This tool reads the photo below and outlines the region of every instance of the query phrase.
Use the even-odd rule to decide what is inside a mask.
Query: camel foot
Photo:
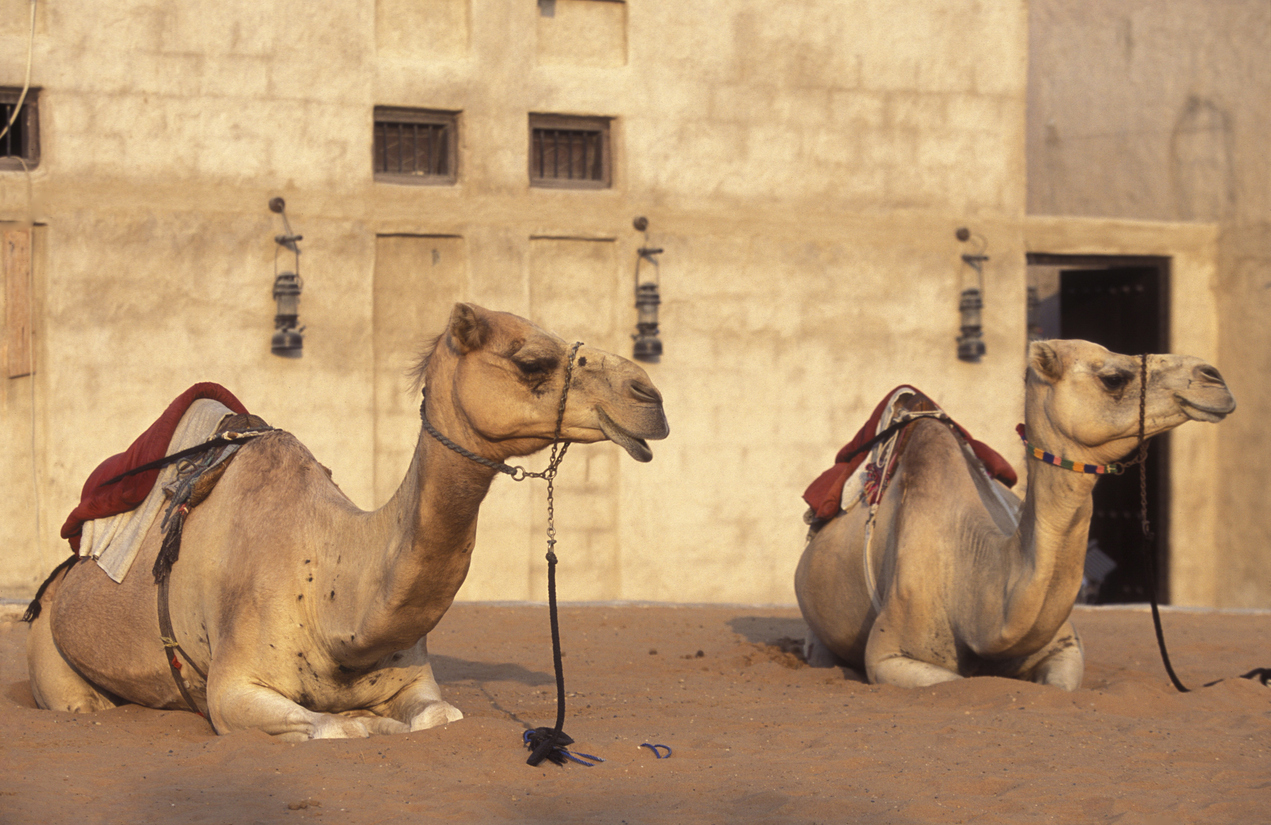
[[[803,649],[804,658],[809,667],[824,668],[844,666],[848,664],[835,654],[827,647],[809,630]]]
[[[868,673],[870,682],[877,684],[889,684],[908,688],[925,687],[965,678],[959,674],[940,666],[901,655],[894,655],[874,662]]]
[[[411,720],[410,731],[422,730],[450,723],[464,718],[462,712],[445,701],[438,701],[428,705],[425,709]]]
[[[1067,624],[1043,653],[1042,658],[1032,671],[1032,681],[1070,691],[1075,691],[1080,687],[1084,673],[1084,653],[1080,638],[1071,624]]]
[[[370,715],[347,716],[330,714],[316,714],[309,737],[310,739],[366,738],[373,735],[407,732],[407,726],[398,720]]]

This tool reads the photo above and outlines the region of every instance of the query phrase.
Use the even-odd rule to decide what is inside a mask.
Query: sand
[[[605,758],[604,764],[527,767],[522,730],[555,722],[555,695],[545,606],[460,603],[429,638],[444,696],[466,714],[465,720],[425,732],[357,740],[281,743],[258,731],[218,736],[195,714],[128,706],[84,716],[38,710],[30,697],[24,652],[26,625],[0,620],[0,824],[66,823],[393,823],[397,822],[722,823],[1250,823],[1271,821],[1271,689],[1238,674],[1271,663],[1271,613],[1167,611],[1164,622],[1175,669],[1193,692],[1177,694],[1162,671],[1147,610],[1078,608],[1074,619],[1085,640],[1087,668],[1084,686],[1075,693],[999,678],[975,678],[916,691],[866,684],[848,670],[808,668],[791,650],[806,631],[795,607],[576,605],[561,610],[568,712],[565,730],[577,740],[576,750]],[[673,754],[660,760],[644,743],[667,745]]]

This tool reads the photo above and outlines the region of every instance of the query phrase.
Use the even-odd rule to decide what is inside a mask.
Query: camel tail
[[[54,580],[80,558],[76,552],[55,567],[38,589],[33,599],[28,606],[20,621],[30,623],[40,616],[42,609],[41,600],[47,589]]]

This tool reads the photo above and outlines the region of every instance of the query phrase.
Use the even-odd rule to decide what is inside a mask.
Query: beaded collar
[[[1077,462],[1063,458],[1035,446],[1028,441],[1025,432],[1025,425],[1021,423],[1015,428],[1023,441],[1027,452],[1033,458],[1064,469],[1080,473],[1102,475],[1121,475],[1125,469],[1125,465],[1121,463],[1110,463],[1105,465]]]

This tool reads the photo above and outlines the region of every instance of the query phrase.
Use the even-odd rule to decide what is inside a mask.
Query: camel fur
[[[355,737],[422,729],[460,719],[463,714],[442,699],[428,659],[426,636],[449,608],[469,569],[480,505],[497,471],[448,449],[423,430],[403,483],[389,502],[374,513],[360,510],[339,490],[309,451],[290,434],[276,430],[244,445],[208,498],[186,520],[180,556],[170,577],[170,606],[175,638],[207,678],[206,685],[188,666],[181,669],[190,691],[219,734],[255,727],[288,740]],[[42,708],[86,712],[128,702],[159,708],[185,708],[160,641],[154,580],[147,575],[162,538],[156,525],[144,541],[133,574],[117,585],[93,562],[75,564],[49,586],[29,635],[28,656],[32,693]],[[496,463],[537,452],[552,443],[570,349],[562,339],[514,315],[458,303],[444,332],[420,366],[430,424],[457,444]],[[642,368],[620,357],[583,345],[577,351],[560,435],[567,442],[614,441],[640,462],[652,459],[647,442],[669,434],[661,397]]]
[[[908,445],[879,504],[868,547],[864,541],[868,507],[857,507],[831,520],[810,539],[794,575],[796,595],[810,632],[805,653],[813,666],[845,665],[864,672],[870,682],[919,687],[974,675],[994,675],[1030,680],[1074,691],[1080,685],[1084,666],[1080,639],[1068,619],[1082,582],[1096,476],[1029,459],[1027,493],[1022,501],[968,460],[957,438],[945,423],[925,418],[911,425]],[[1025,418],[1028,441],[1049,452],[1080,463],[1105,464],[1125,458],[1138,444],[1141,360],[1083,341],[1055,340],[1031,344],[1025,383]],[[1195,357],[1151,354],[1148,358],[1145,433],[1150,438],[1190,420],[1218,422],[1235,409],[1235,401],[1217,370]]]

